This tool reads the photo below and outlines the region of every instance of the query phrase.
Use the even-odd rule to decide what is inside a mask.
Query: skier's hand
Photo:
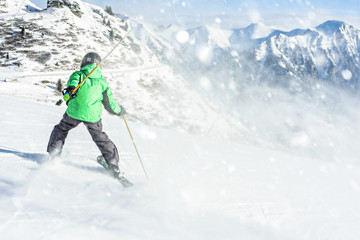
[[[66,93],[72,93],[72,91],[76,88],[74,86],[70,86],[66,88],[63,90],[63,95]]]
[[[117,114],[120,116],[121,116],[127,113],[124,107],[120,105],[121,109],[121,111]]]
[[[74,98],[74,97],[76,93],[74,95],[72,92],[75,88],[74,86],[70,86],[66,88],[65,88],[62,93],[63,95],[63,99],[67,102],[73,98]]]

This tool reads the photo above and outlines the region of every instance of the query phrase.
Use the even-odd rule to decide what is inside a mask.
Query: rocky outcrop
[[[47,8],[58,7],[56,8],[67,7],[71,10],[71,12],[74,14],[79,17],[81,17],[82,14],[79,3],[75,1],[71,0],[48,0],[47,3]]]

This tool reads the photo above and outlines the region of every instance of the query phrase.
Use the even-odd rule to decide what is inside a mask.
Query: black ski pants
[[[72,118],[65,112],[62,119],[59,124],[55,126],[51,134],[47,149],[47,152],[51,155],[60,155],[67,136],[69,131],[74,128],[78,126],[80,123],[84,123],[90,134],[93,140],[108,163],[108,164],[117,165],[119,160],[119,157],[117,149],[115,145],[109,138],[106,133],[102,132],[102,124],[101,120],[95,123],[86,122]]]

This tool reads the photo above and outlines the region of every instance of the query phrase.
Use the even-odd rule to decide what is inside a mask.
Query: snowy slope
[[[357,62],[358,30],[340,22],[327,22],[312,30],[276,31],[261,24],[254,24],[243,30],[225,30],[210,26],[182,29],[176,26],[156,28],[140,23],[125,21],[109,15],[101,8],[76,0],[65,1],[74,7],[52,8],[38,12],[29,10],[30,1],[0,1],[0,22],[3,30],[0,34],[1,61],[0,96],[0,240],[27,239],[177,239],[216,240],[220,239],[335,240],[358,240],[360,233],[360,148],[360,112],[357,107],[360,99],[346,90],[316,79],[298,78],[296,70],[304,70],[300,63],[303,58],[316,56],[316,51],[325,52],[329,58],[317,58],[315,62],[325,66],[326,62],[336,58],[342,80],[350,81],[358,72],[344,65]],[[135,185],[127,190],[103,172],[95,161],[99,152],[83,125],[70,132],[62,156],[54,161],[47,161],[46,145],[54,125],[58,123],[66,108],[64,104],[59,108],[53,104],[61,97],[54,89],[59,78],[64,83],[71,72],[77,68],[82,56],[88,49],[108,52],[116,43],[111,41],[110,35],[112,28],[114,33],[126,38],[127,47],[118,48],[102,69],[118,101],[129,111],[128,122],[150,178],[146,180],[128,133],[121,119],[104,113],[103,118],[104,130],[118,146],[121,158],[120,167]],[[264,59],[274,60],[274,66],[284,70],[284,60],[288,60],[285,70],[293,73],[295,79],[303,81],[301,88],[283,88],[284,84],[259,77],[258,73],[272,76],[263,67],[270,62]],[[248,45],[235,44],[240,38],[247,41]],[[27,34],[21,34],[23,25]]]
[[[55,7],[50,7],[43,11],[39,12],[23,14],[3,15],[1,20],[4,31],[1,36],[2,40],[2,55],[9,54],[9,59],[2,59],[2,66],[11,66],[21,63],[21,70],[31,69],[37,71],[46,71],[70,69],[73,70],[78,68],[74,63],[80,63],[85,52],[92,51],[99,51],[100,53],[107,53],[120,39],[124,38],[125,47],[118,48],[111,56],[106,63],[113,68],[150,65],[156,65],[158,61],[147,48],[131,37],[128,23],[114,16],[107,14],[102,8],[85,3],[79,0],[72,0],[67,2],[72,5],[59,8]],[[25,34],[21,34],[21,28],[25,28]],[[76,6],[77,11],[74,11],[70,6]]]
[[[167,130],[129,122],[134,138],[151,179],[146,180],[123,122],[119,118],[104,116],[105,130],[118,146],[121,156],[121,168],[136,185],[127,189],[105,174],[94,160],[99,153],[83,125],[70,132],[62,157],[52,162],[44,161],[46,144],[53,126],[60,120],[64,110],[51,105],[0,95],[1,108],[0,141],[0,229],[1,239],[110,239],[227,239],[275,239],[294,240],[341,239],[356,240],[359,235],[360,167],[356,165],[324,161],[305,157],[285,151],[272,150],[258,145],[234,143],[214,140],[172,130]]]

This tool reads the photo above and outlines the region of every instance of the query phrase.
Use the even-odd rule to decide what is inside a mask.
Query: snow
[[[341,73],[344,79],[347,80],[351,80],[352,76],[352,72],[350,70],[346,69],[341,72]]]
[[[197,58],[203,63],[206,64],[210,64],[212,62],[213,56],[213,49],[211,47],[203,45],[200,45],[197,49],[196,54]]]
[[[5,13],[0,15],[5,16],[16,14],[23,14],[29,11],[40,11],[40,8],[38,7],[30,1],[28,0],[2,0],[2,6]],[[27,5],[28,5],[28,7],[24,7]]]
[[[186,43],[189,39],[189,35],[187,31],[181,31],[176,34],[176,38],[179,43]]]
[[[200,84],[205,91],[211,91],[212,87],[212,83],[205,77],[203,77],[199,79],[200,83]]]
[[[260,44],[258,48],[255,51],[256,60],[259,61],[260,61],[266,57],[267,52],[266,50],[267,46],[265,42],[261,44]]]
[[[293,62],[285,53],[302,45],[300,50],[312,56],[317,66],[326,68],[328,63],[327,50],[355,45],[349,35],[357,33],[345,24],[343,28],[349,30],[345,41],[340,45],[324,34],[334,32],[342,22],[331,21],[320,26],[319,35],[312,29],[278,33],[262,24],[252,24],[248,28],[231,31],[221,29],[214,25],[187,29],[176,26],[158,27],[137,24],[131,42],[140,48],[139,54],[130,48],[119,49],[110,58],[111,62],[104,65],[103,72],[116,98],[128,111],[128,123],[150,179],[146,178],[125,125],[121,118],[104,113],[103,120],[104,130],[117,145],[121,156],[120,167],[135,185],[130,188],[124,188],[107,174],[96,162],[99,151],[84,126],[80,125],[69,133],[62,156],[52,161],[47,160],[46,146],[52,129],[60,120],[66,108],[65,103],[61,107],[53,105],[61,96],[54,91],[57,80],[65,82],[73,69],[56,67],[55,63],[58,59],[81,56],[81,51],[55,44],[51,38],[44,38],[44,46],[29,46],[32,51],[44,51],[48,48],[60,48],[61,52],[45,65],[27,59],[24,54],[13,57],[24,62],[22,68],[13,65],[1,68],[0,91],[0,239],[182,239],[230,239],[355,240],[360,234],[360,165],[358,144],[360,140],[358,97],[345,89],[317,79],[306,79],[303,87],[296,80],[288,83],[301,90],[294,92],[276,85],[241,83],[242,78],[227,79],[219,73],[234,71],[224,63],[232,64],[230,59],[218,59],[220,50],[228,51],[229,55],[239,60],[243,53],[232,48],[231,43],[243,44],[242,39],[254,41],[265,36],[255,49],[256,60],[261,61],[276,55],[285,71]],[[18,16],[25,22],[35,22],[41,28],[51,29],[55,20],[58,28],[53,32],[56,37],[76,27],[74,33],[83,32],[86,45],[83,51],[89,48],[110,50],[113,45],[108,38],[108,28],[103,23],[103,9],[78,1],[85,16],[81,19],[66,9],[55,9],[29,14],[21,9],[30,1],[13,1],[7,12],[0,16],[11,31],[19,32],[13,23]],[[159,54],[170,55],[174,58],[181,58],[175,50],[187,49],[205,68],[220,76],[215,82],[210,74],[193,75],[191,79],[184,79],[177,69],[160,61]],[[341,77],[348,82],[357,76],[355,71],[337,65]],[[222,108],[212,99],[203,97],[203,93],[222,95],[228,105]],[[129,32],[124,29],[125,23],[111,17],[111,22],[123,37]],[[91,28],[100,33],[98,39],[92,39]],[[349,57],[356,57],[356,47],[351,47]],[[223,61],[221,72],[217,73],[216,65]],[[220,24],[224,20],[212,17],[213,22]],[[260,19],[258,12],[254,11],[251,18]],[[202,92],[194,90],[192,83],[199,86]],[[57,71],[41,72],[53,66]],[[341,63],[339,56],[333,56],[334,62]],[[34,37],[40,40],[40,35],[34,31]],[[233,41],[228,40],[234,32]],[[325,51],[315,51],[322,47]]]
[[[264,38],[270,35],[274,30],[273,28],[269,27],[264,24],[260,22],[259,23],[253,24],[251,24],[248,28],[247,26],[247,30],[249,33],[251,38],[253,39],[257,39]]]
[[[231,32],[232,31],[227,31],[222,29],[218,27],[207,26],[207,29],[209,33],[209,37],[211,41],[212,41],[218,46],[222,48],[230,47],[229,36],[230,38]]]
[[[150,177],[148,182],[141,168],[125,126],[121,119],[105,115],[103,119],[104,129],[118,146],[121,157],[121,168],[135,184],[132,188],[125,188],[108,176],[94,160],[99,153],[83,125],[71,131],[66,142],[63,155],[53,161],[46,161],[46,144],[53,126],[61,119],[64,109],[48,104],[40,103],[0,94],[1,105],[0,168],[1,207],[0,228],[2,239],[118,239],[120,235],[124,239],[326,239],[355,239],[359,236],[360,166],[325,161],[256,145],[226,142],[175,131],[129,122],[136,143]]]

